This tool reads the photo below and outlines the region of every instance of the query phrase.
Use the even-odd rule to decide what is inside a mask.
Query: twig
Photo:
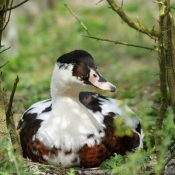
[[[146,49],[151,51],[155,50],[153,51],[158,51],[154,48],[148,47],[139,45],[131,44],[117,41],[107,39],[95,37],[93,36],[87,36],[83,35],[81,36],[93,39],[96,39],[98,42],[98,40],[103,41],[111,42],[111,43],[124,45],[129,46],[140,48]]]
[[[164,165],[163,170],[162,172],[166,171],[165,170],[166,165],[175,157],[175,152],[173,152],[171,156],[167,159]]]
[[[171,6],[172,9],[175,9],[175,7]]]
[[[2,29],[0,30],[3,31],[5,29],[8,24],[10,20],[11,10],[10,10],[7,22],[6,23]],[[13,0],[11,0],[10,8],[11,6],[12,8]]]
[[[152,109],[156,111],[158,111],[158,109],[156,107],[152,106],[151,107]]]
[[[121,8],[123,8],[123,0],[121,2]]]
[[[11,48],[12,47],[9,47],[0,52],[0,54]]]
[[[35,166],[41,167],[46,170],[46,169],[50,169],[50,170],[58,172],[56,173],[61,173],[62,175],[63,171],[65,171],[65,167],[64,169],[61,163],[57,166],[52,165],[42,164],[38,162],[31,162],[31,160],[27,159],[24,158],[25,163]]]
[[[72,14],[78,21],[86,31],[88,35],[88,36],[83,35],[81,36],[85,37],[98,40],[104,41],[111,42],[115,44],[118,44],[130,46],[140,48],[146,49],[151,51],[155,50],[153,51],[158,51],[154,48],[150,48],[150,47],[143,46],[132,44],[122,42],[110,40],[109,39],[105,39],[92,36],[91,35],[88,30],[87,28],[82,22],[75,14],[67,5],[68,4],[64,4],[65,6]]]
[[[94,5],[97,5],[103,1],[104,0],[101,0],[99,1]]]
[[[7,62],[0,66],[0,69],[9,63],[8,60]]]
[[[153,1],[153,3],[155,3],[163,5],[163,3],[158,1]]]
[[[13,113],[11,112],[12,110],[12,106],[13,100],[17,85],[19,81],[18,75],[17,78],[15,80],[14,84],[10,97],[8,106],[6,112],[6,120],[7,126],[9,130],[10,135],[12,144],[13,145],[15,150],[20,153],[21,157],[22,155],[22,150],[19,139],[18,140],[18,136],[16,130],[15,124],[12,115],[13,117]]]
[[[68,4],[64,4],[65,6],[72,14],[78,21],[86,31],[89,36],[91,36],[91,35],[88,30],[87,28],[83,23],[75,14],[67,5]]]
[[[151,17],[159,23],[159,20],[153,16],[151,16]],[[155,27],[154,25],[153,27]]]
[[[12,7],[6,9],[5,12],[10,11],[13,9],[14,9],[20,6],[30,0],[26,0],[24,1],[23,1],[20,3]]]
[[[54,168],[56,166],[52,165],[42,164],[38,162],[32,162],[31,160],[24,158],[24,161],[27,163],[31,163],[33,165],[42,166],[48,168]]]
[[[14,84],[10,97],[8,107],[6,112],[7,122],[9,120],[11,112],[13,100],[17,85],[19,81],[18,75],[17,78],[15,80]]]
[[[141,25],[137,22],[133,21],[130,17],[125,14],[121,7],[118,6],[114,1],[115,0],[107,0],[111,7],[113,11],[115,11],[121,18],[123,20],[131,27],[142,33],[144,33],[151,37],[151,38],[155,37],[159,37],[160,33],[157,31],[153,30],[149,28],[147,28]]]
[[[169,69],[175,70],[173,67],[169,67],[167,66],[164,68]]]

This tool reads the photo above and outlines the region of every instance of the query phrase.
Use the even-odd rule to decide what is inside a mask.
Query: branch
[[[0,54],[7,50],[11,48],[12,47],[9,47],[0,52]]]
[[[171,6],[171,8],[175,10],[175,7]]]
[[[72,14],[78,21],[86,31],[89,36],[91,36],[91,35],[88,30],[87,28],[83,23],[75,14],[67,5],[68,4],[64,4],[65,6]]]
[[[150,37],[153,38],[153,36],[157,38],[157,36],[158,38],[160,34],[159,32],[154,30],[155,29],[147,28],[143,26],[139,23],[134,21],[130,18],[123,12],[122,8],[117,5],[114,1],[115,0],[107,0],[111,7],[113,11],[115,11],[121,18],[123,20],[132,28],[133,28],[142,33],[144,33]]]
[[[154,48],[148,47],[147,47],[139,45],[132,44],[116,41],[107,39],[95,37],[93,36],[87,36],[83,35],[81,36],[93,39],[96,39],[98,42],[98,40],[103,41],[111,42],[111,43],[123,45],[135,47],[140,48],[146,49],[152,51],[157,51],[157,49],[153,47]]]
[[[83,35],[81,36],[85,37],[98,40],[104,41],[111,42],[115,44],[119,44],[129,46],[140,48],[146,49],[151,51],[155,50],[153,51],[157,51],[156,46],[155,48],[153,47],[154,48],[142,46],[133,44],[126,43],[117,41],[110,40],[108,39],[100,38],[92,36],[91,35],[87,28],[83,23],[75,14],[66,4],[64,4],[65,6],[72,14],[78,21],[86,31],[88,35],[88,36]]]
[[[7,62],[0,66],[0,69],[9,63],[8,60]]]
[[[10,97],[9,102],[6,113],[6,118],[7,128],[9,129],[11,141],[13,146],[14,146],[14,148],[22,157],[22,150],[19,139],[18,140],[18,136],[16,130],[15,124],[12,116],[13,116],[12,112],[11,112],[12,110],[12,106],[13,100],[17,85],[19,81],[18,75],[17,78],[15,80],[14,84]]]
[[[19,82],[19,79],[17,75],[17,78],[15,80],[12,92],[11,93],[8,106],[8,107],[6,112],[7,122],[11,114],[12,105],[14,96],[18,82]]]
[[[164,172],[167,165],[175,156],[175,152],[173,152],[171,156],[167,159],[164,165],[162,173],[163,172]]]
[[[97,5],[103,1],[104,0],[101,0],[99,1],[94,5]]]
[[[10,10],[7,22],[6,23],[2,29],[1,27],[1,31],[3,31],[6,27],[8,24],[10,20],[11,10]],[[11,6],[12,8],[13,0],[11,0],[10,8]]]
[[[14,9],[20,6],[30,0],[26,0],[12,7],[6,9],[5,12],[10,11],[13,9]]]

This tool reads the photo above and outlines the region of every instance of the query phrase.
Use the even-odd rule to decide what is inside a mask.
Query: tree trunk
[[[0,142],[2,141],[7,134],[7,130],[6,119],[5,108],[4,101],[5,103],[4,98],[4,92],[1,85],[1,78],[0,81]],[[2,151],[3,151],[1,147],[0,150],[0,161],[4,158],[3,155]]]
[[[173,110],[174,116],[174,124],[175,122],[175,26],[173,17],[171,11],[170,6],[171,8],[169,0],[167,0],[167,7],[169,11],[164,21],[164,27],[165,25],[164,34],[164,41],[166,52],[166,62],[167,76],[167,80],[170,92],[171,101],[171,105]]]
[[[159,132],[162,128],[163,120],[164,120],[168,105],[168,92],[167,88],[169,87],[170,94],[171,100],[171,105],[173,110],[174,116],[175,116],[175,31],[174,20],[171,11],[171,7],[170,0],[160,0],[158,1],[159,7],[159,18],[160,32],[160,36],[158,40],[159,48],[159,57],[160,77],[160,89],[162,96],[161,103],[156,120],[156,128]],[[160,148],[162,144],[162,138],[161,134],[155,133],[155,141],[158,160],[161,159],[160,154]],[[174,123],[175,121],[175,117],[174,118]]]
[[[2,87],[1,80],[1,75],[0,77],[0,142],[2,141],[7,134],[7,127],[6,120],[5,103],[5,98],[4,91]],[[2,33],[4,25],[5,17],[5,11],[4,11],[8,5],[9,1],[10,0],[5,0],[0,2],[0,49],[2,48],[1,43],[2,37]],[[0,148],[0,161],[3,160],[4,156],[3,158],[2,148]]]

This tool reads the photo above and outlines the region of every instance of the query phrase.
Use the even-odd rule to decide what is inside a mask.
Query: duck
[[[79,167],[90,168],[97,167],[104,161],[114,155],[117,154],[125,155],[126,153],[143,147],[143,140],[144,134],[141,125],[141,119],[126,105],[122,101],[110,98],[94,92],[83,91],[84,88],[90,85],[105,91],[115,92],[116,88],[114,85],[104,79],[98,70],[95,62],[91,54],[83,50],[75,50],[61,55],[56,61],[51,80],[50,90],[51,98],[37,102],[29,107],[21,117],[17,127],[20,131],[19,132],[23,155],[24,158],[28,158],[32,161],[44,164],[49,164],[57,166],[61,164],[64,167]],[[130,134],[125,133],[121,135],[117,133],[118,129],[126,126],[130,129]],[[116,120],[119,119],[121,125],[116,125]]]

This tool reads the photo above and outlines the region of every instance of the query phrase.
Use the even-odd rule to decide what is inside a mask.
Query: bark
[[[126,24],[129,24],[127,25],[134,29],[151,37],[152,38],[157,37],[155,38],[159,37],[159,35],[160,33],[155,30],[154,31],[154,26],[153,28],[149,28],[145,27],[138,22],[134,21],[128,16],[125,13],[122,8],[123,7],[120,7],[116,4],[114,0],[107,0],[113,11],[117,13]]]
[[[0,78],[0,142],[2,141],[7,134],[7,127],[6,120],[5,103],[4,92],[2,87],[1,80],[1,75]],[[1,1],[0,8],[0,49],[2,48],[1,44],[2,36],[3,26],[4,28],[5,13],[4,11],[7,6],[9,2],[8,0],[7,1],[3,0],[5,1]],[[4,157],[3,156],[2,150],[3,151],[0,147],[0,161],[3,160]]]
[[[164,118],[165,118],[165,114],[167,110],[168,104],[167,84],[167,71],[166,67],[167,57],[167,49],[165,43],[167,38],[165,38],[166,28],[168,15],[170,11],[170,7],[169,9],[167,2],[165,6],[165,2],[164,0],[160,0],[158,1],[159,7],[159,31],[160,35],[158,39],[158,45],[159,61],[160,76],[159,74],[160,81],[160,89],[162,97],[161,98],[161,103],[158,111],[158,115],[156,119],[156,128],[157,132],[155,132],[155,139],[156,151],[158,160],[159,160],[160,154],[160,147],[162,144],[162,140],[161,133],[158,132],[161,131]]]
[[[164,21],[164,27],[165,25],[164,34],[164,41],[166,52],[166,62],[167,76],[167,80],[170,93],[171,101],[171,105],[173,110],[174,116],[174,124],[175,122],[175,26],[173,17],[171,11],[170,6],[170,2],[171,1],[167,0],[167,7],[169,10],[169,11]]]
[[[4,92],[2,88],[1,82],[1,78],[0,81],[0,142],[2,141],[7,134],[7,128],[6,121],[5,106]],[[4,158],[3,155],[2,151],[3,151],[1,147],[0,150],[0,161]]]
[[[13,92],[11,100],[11,105],[9,105],[7,109],[8,109],[6,114],[5,97],[4,90],[3,90],[1,82],[1,76],[0,79],[0,142],[6,137],[8,132],[8,127],[10,130],[10,134],[12,143],[16,145],[15,146],[16,151],[21,152],[21,149],[16,132],[16,131],[12,115],[11,114],[11,110],[12,106],[13,98],[17,84],[16,83],[16,87],[14,83],[14,92],[12,91]],[[8,0],[2,0],[0,3],[0,49],[2,49],[1,43],[2,37],[2,33],[5,28],[7,25],[10,19],[10,15],[11,11],[7,12],[8,6],[10,1]],[[3,155],[2,151],[4,150],[0,150],[0,161],[3,160]],[[10,4],[11,8],[12,6],[13,0],[12,0]],[[6,13],[8,13],[8,18],[6,18]],[[1,64],[0,66],[2,66]]]

